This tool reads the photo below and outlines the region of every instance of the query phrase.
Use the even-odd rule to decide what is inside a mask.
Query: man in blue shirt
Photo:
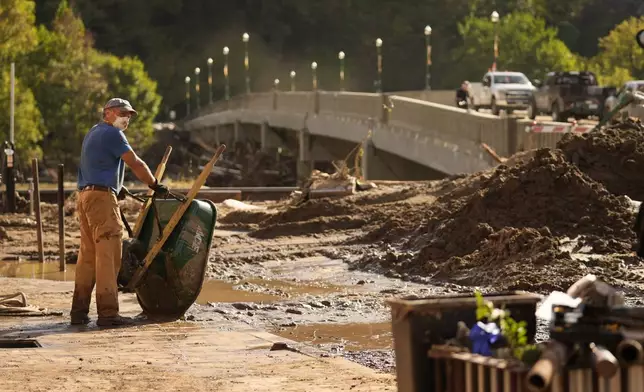
[[[157,181],[147,165],[135,153],[128,142],[123,131],[127,129],[130,119],[137,114],[128,101],[120,98],[113,98],[108,101],[103,110],[103,119],[90,130],[83,140],[78,177],[79,194],[77,204],[80,226],[81,241],[75,276],[75,286],[71,311],[71,323],[75,325],[90,323],[88,315],[92,291],[96,285],[96,300],[98,316],[97,325],[106,326],[130,324],[132,319],[119,316],[117,277],[121,266],[123,225],[117,200],[123,198],[126,190],[123,186],[125,163],[129,166],[139,180],[145,183],[160,196],[167,195],[168,189]]]

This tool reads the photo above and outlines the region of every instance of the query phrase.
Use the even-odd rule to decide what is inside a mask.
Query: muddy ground
[[[644,165],[644,138],[634,122],[627,127],[608,129],[596,134],[565,137],[556,149],[543,149],[517,155],[502,165],[486,171],[429,182],[379,184],[377,188],[341,198],[309,200],[295,205],[289,201],[254,203],[255,209],[233,208],[226,204],[219,204],[219,219],[207,274],[209,278],[196,305],[185,316],[194,322],[206,322],[217,315],[324,348],[329,355],[340,355],[389,373],[393,368],[388,297],[440,295],[453,292],[525,290],[546,294],[554,290],[563,290],[585,274],[592,273],[624,290],[632,304],[640,303],[644,287],[644,261],[634,255],[635,235],[633,229],[637,204],[644,197],[630,181],[639,181],[640,165]],[[24,258],[35,255],[35,222],[24,215],[0,216],[0,248],[4,258]],[[44,206],[46,254],[57,255],[57,222],[54,207]],[[69,262],[79,244],[72,199],[68,202],[66,222]],[[123,203],[131,222],[136,214],[136,202]],[[42,271],[41,277],[62,278]],[[14,267],[14,275],[25,274]],[[40,270],[30,269],[33,277]]]

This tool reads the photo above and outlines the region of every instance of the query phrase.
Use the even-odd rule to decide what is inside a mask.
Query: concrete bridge
[[[249,139],[259,143],[263,149],[282,147],[298,153],[298,175],[307,176],[316,163],[345,159],[358,145],[362,145],[361,169],[364,178],[375,180],[415,180],[436,179],[449,175],[474,172],[495,166],[498,162],[481,147],[484,142],[501,156],[507,156],[524,149],[539,147],[553,147],[561,137],[561,133],[530,132],[531,121],[512,116],[502,117],[460,109],[449,105],[454,99],[454,91],[435,91],[382,94],[319,91],[311,92],[274,92],[237,96],[228,101],[216,102],[193,113],[179,124],[182,129],[210,144],[243,142]]]

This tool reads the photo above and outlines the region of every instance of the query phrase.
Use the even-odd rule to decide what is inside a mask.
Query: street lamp
[[[212,66],[214,62],[212,58],[208,58],[207,62],[208,66],[208,76],[209,96],[209,104],[212,104],[212,99],[213,95],[212,90],[212,81],[213,83],[212,74]]]
[[[275,91],[279,91],[279,85],[280,81],[279,79],[275,79],[274,82],[274,89]]]
[[[295,91],[296,90],[295,83],[296,72],[292,70],[290,73],[291,87],[291,91]]]
[[[377,65],[378,77],[377,84],[376,88],[377,92],[382,92],[382,50],[381,50],[383,42],[382,39],[378,38],[375,43],[376,43],[377,55]]]
[[[185,77],[186,93],[186,112],[188,116],[190,113],[190,89],[191,91],[190,84],[190,77],[188,76]]]
[[[230,97],[230,90],[229,79],[228,64],[229,64],[228,57],[229,53],[229,49],[227,46],[223,48],[224,61],[224,65],[223,70],[225,81],[225,100],[229,101]]]
[[[248,45],[249,39],[250,37],[248,33],[244,33],[242,36],[242,41],[244,42],[245,52],[244,62],[245,70],[246,92],[248,94],[250,94],[250,84],[249,63],[249,54]]]
[[[491,15],[491,20],[494,25],[494,59],[492,69],[494,71],[496,71],[497,67],[498,51],[498,23],[500,19],[499,13],[497,11],[493,11]]]
[[[317,91],[317,76],[316,71],[318,64],[317,66],[317,62],[312,62],[311,66],[312,72],[313,90],[313,91]]]
[[[425,89],[430,91],[431,87],[430,84],[431,76],[430,72],[431,60],[431,37],[432,29],[428,24],[424,30],[425,39],[426,55],[426,64],[425,85]]]
[[[340,91],[344,91],[345,69],[344,65],[345,53],[341,50],[338,54],[338,58],[340,61]]]
[[[199,82],[200,68],[196,67],[194,72],[195,74],[195,79],[196,99],[196,104],[197,112],[200,108],[200,87]]]

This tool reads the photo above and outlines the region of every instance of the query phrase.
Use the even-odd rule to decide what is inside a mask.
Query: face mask
[[[117,117],[115,121],[113,122],[113,126],[122,130],[125,130],[127,127],[129,123],[129,118],[127,117]]]

